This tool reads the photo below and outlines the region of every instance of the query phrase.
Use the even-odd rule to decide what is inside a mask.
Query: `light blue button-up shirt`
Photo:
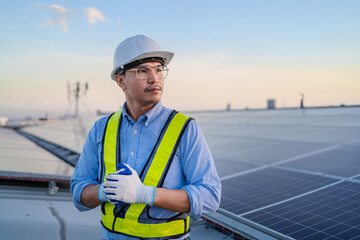
[[[218,209],[220,203],[221,189],[221,184],[209,149],[203,134],[201,130],[195,121],[191,121],[185,131],[163,184],[163,188],[172,189],[182,189],[187,192],[191,205],[190,216],[199,217],[203,214],[214,212]],[[150,154],[164,125],[172,110],[165,107],[159,101],[149,112],[142,116],[135,122],[126,112],[126,102],[123,107],[123,117],[120,134],[121,148],[121,161],[128,164],[140,174]],[[81,204],[81,192],[88,184],[99,184],[101,177],[101,160],[102,140],[108,116],[96,121],[89,134],[71,180],[71,190],[75,206],[81,211],[85,211],[91,209]],[[175,215],[174,212],[159,208],[153,207],[151,209],[150,216],[157,218],[167,218]],[[136,239],[117,234],[111,233],[102,227],[102,239]]]

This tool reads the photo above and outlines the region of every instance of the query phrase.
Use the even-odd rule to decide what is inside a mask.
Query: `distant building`
[[[226,111],[230,111],[231,109],[231,104],[229,102],[226,107]]]
[[[267,102],[267,109],[275,109],[276,107],[276,100],[274,99],[268,99]]]
[[[304,99],[305,95],[301,93],[300,92],[301,97],[300,104],[300,108],[304,108]]]
[[[7,123],[8,122],[8,118],[6,117],[0,117],[0,126],[5,126]]]

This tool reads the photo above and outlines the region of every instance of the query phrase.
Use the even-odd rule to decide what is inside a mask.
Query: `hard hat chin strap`
[[[127,64],[122,67],[119,68],[115,73],[115,75],[119,75],[125,72],[125,71],[135,67],[141,64],[149,62],[158,62],[162,64],[163,66],[165,63],[165,61],[166,59],[159,57],[148,57],[150,58],[146,58],[138,60],[135,61]]]

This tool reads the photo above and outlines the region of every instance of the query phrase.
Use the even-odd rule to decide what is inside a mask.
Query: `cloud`
[[[48,25],[43,23],[38,23],[38,26],[42,28],[47,28]]]
[[[45,23],[38,23],[38,27],[45,28],[50,27],[59,26],[62,31],[66,33],[70,32],[68,20],[73,16],[73,11],[70,9],[58,4],[52,4],[48,5],[40,3],[36,3],[36,5],[43,8],[52,14],[52,17],[45,20]]]
[[[98,21],[107,21],[107,19],[100,10],[94,8],[90,8],[90,7],[85,9],[85,15],[89,24],[92,26],[93,25]]]

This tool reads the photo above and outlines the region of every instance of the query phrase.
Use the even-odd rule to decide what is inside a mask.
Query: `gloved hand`
[[[121,169],[117,171],[116,174],[129,175],[133,174],[132,173],[130,169],[125,165],[122,163],[121,162],[118,166],[119,169]],[[101,202],[105,202],[109,199],[106,198],[106,193],[103,191],[105,187],[102,185],[105,183],[103,183],[99,186],[98,193],[98,197]],[[119,204],[123,205],[124,204],[123,202],[115,201],[109,201],[113,204]]]
[[[106,177],[107,181],[102,184],[104,188],[103,191],[106,195],[106,198],[111,202],[112,200],[125,202],[130,204],[135,203],[144,203],[152,206],[154,202],[155,196],[155,187],[149,186],[144,185],[140,180],[136,171],[129,166],[130,165],[124,164],[131,170],[132,174],[130,175],[121,175],[116,173],[110,174]]]

